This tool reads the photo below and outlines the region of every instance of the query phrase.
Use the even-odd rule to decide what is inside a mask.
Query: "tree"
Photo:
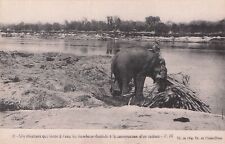
[[[118,16],[114,16],[113,19],[114,30],[118,30],[121,24],[121,20]]]
[[[123,31],[127,32],[132,31],[135,29],[135,25],[134,25],[133,21],[122,21],[120,26],[120,30]]]
[[[44,31],[47,32],[53,31],[52,30],[52,25],[49,23],[48,23],[44,24],[43,28],[44,26]]]
[[[64,30],[67,30],[65,31],[69,30],[69,23],[66,19],[64,22]]]
[[[171,27],[171,31],[174,33],[178,33],[179,32],[179,28],[178,24],[173,23]]]
[[[160,17],[156,16],[157,17],[151,16],[149,16],[145,18],[146,26],[147,24],[147,31],[155,31],[155,29],[156,25],[160,23],[161,22]]]
[[[155,26],[155,30],[156,34],[163,35],[168,33],[169,31],[169,26],[163,23],[159,23]]]
[[[107,16],[107,21],[108,29],[110,32],[113,28],[113,17],[111,16]]]
[[[24,24],[25,26],[24,22],[20,22],[20,23],[14,26],[15,31],[20,31],[24,30]]]
[[[58,23],[53,23],[52,28],[54,31],[60,31],[61,29],[61,25]]]

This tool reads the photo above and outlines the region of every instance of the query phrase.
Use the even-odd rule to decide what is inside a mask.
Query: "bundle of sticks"
[[[149,96],[147,97],[146,98],[142,104],[142,106],[151,108],[158,107],[163,108],[161,107],[168,108],[178,108],[190,110],[194,111],[198,111],[210,113],[210,109],[209,106],[202,101],[197,97],[197,93],[190,89],[188,85],[189,83],[189,79],[190,77],[181,73],[177,73],[179,74],[174,74],[168,75],[167,80],[168,86],[165,92],[157,93],[155,91],[157,88],[156,84],[149,92]]]

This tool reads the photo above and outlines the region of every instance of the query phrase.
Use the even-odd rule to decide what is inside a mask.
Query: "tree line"
[[[145,21],[141,21],[123,20],[116,16],[107,16],[105,21],[89,20],[85,19],[78,21],[75,20],[71,21],[66,20],[63,24],[55,22],[56,23],[27,23],[21,22],[17,24],[0,25],[0,30],[3,32],[7,32],[11,31],[16,32],[60,32],[83,31],[111,31],[132,32],[147,32],[153,35],[188,35],[186,34],[193,35],[218,35],[225,36],[225,18],[219,21],[212,22],[210,21],[204,21],[200,20],[187,23],[162,22],[159,16],[149,16],[145,18]]]

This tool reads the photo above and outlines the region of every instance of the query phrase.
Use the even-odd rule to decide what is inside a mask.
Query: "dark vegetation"
[[[155,36],[225,36],[225,19],[218,21],[213,22],[209,21],[202,21],[200,20],[187,23],[162,22],[158,16],[154,17],[155,16],[150,16],[146,17],[144,21],[121,20],[118,16],[107,16],[105,21],[100,21],[92,20],[90,21],[86,19],[79,21],[73,20],[75,21],[68,21],[66,20],[63,24],[55,22],[56,23],[27,23],[21,22],[17,24],[9,24],[5,25],[0,23],[0,30],[7,33],[14,32],[23,33],[21,32],[28,33],[38,33],[42,32],[55,33],[85,31],[108,32],[119,32],[130,33],[138,35]]]

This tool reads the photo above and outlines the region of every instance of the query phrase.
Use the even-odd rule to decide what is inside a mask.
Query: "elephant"
[[[118,82],[120,93],[122,96],[126,96],[129,92],[129,84],[133,78],[135,89],[135,99],[139,101],[143,99],[143,90],[144,82],[146,77],[150,77],[153,79],[154,83],[156,82],[158,86],[158,91],[165,91],[166,87],[167,68],[166,67],[165,60],[161,57],[159,53],[156,53],[149,50],[145,48],[136,48],[138,47],[133,48],[122,49],[112,58],[111,67],[111,77],[113,74],[115,78],[114,82]]]

